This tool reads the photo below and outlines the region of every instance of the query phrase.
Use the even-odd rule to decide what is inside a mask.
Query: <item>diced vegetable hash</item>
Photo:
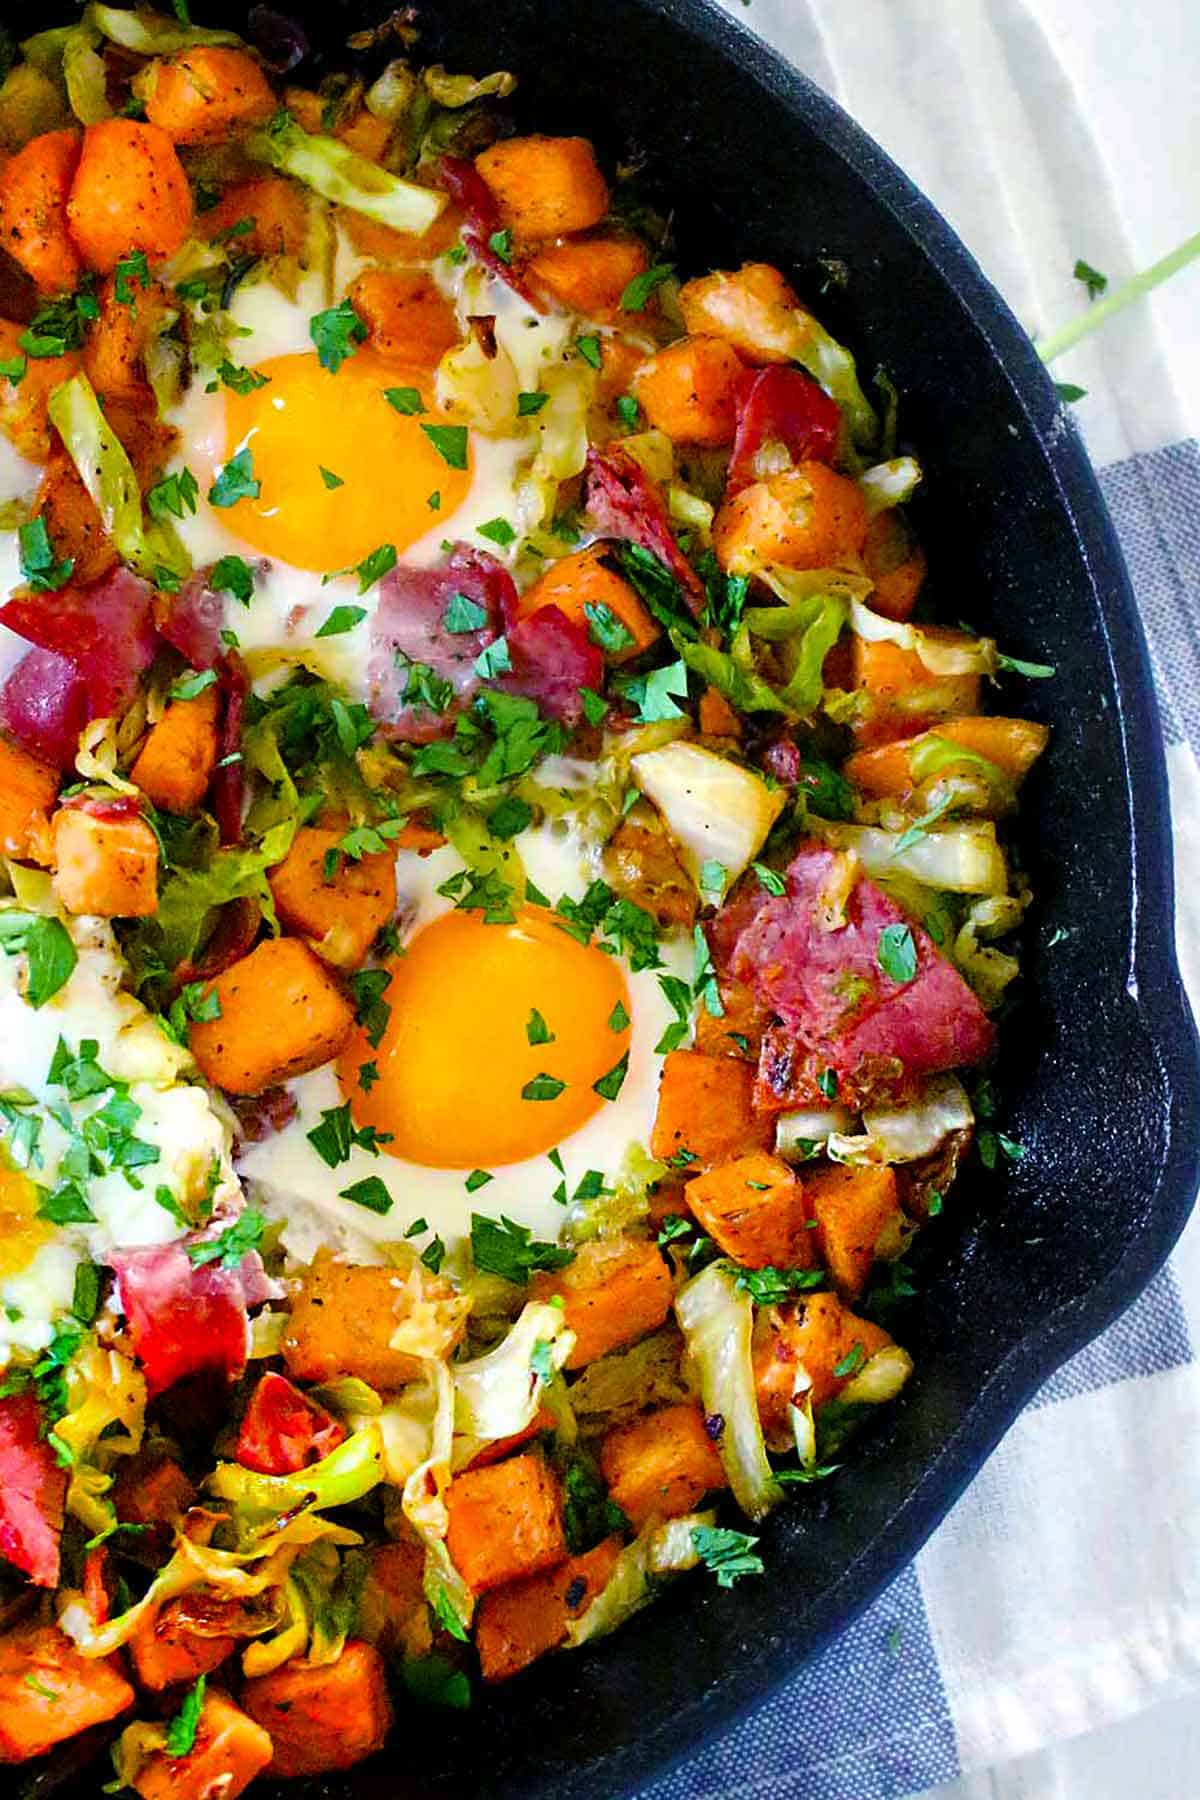
[[[613,1631],[676,1574],[701,1567],[719,1587],[772,1577],[767,1515],[827,1479],[854,1505],[854,1439],[919,1374],[901,1343],[914,1237],[955,1203],[959,1170],[1020,1158],[986,1074],[1029,894],[1007,846],[1019,788],[1048,741],[1042,725],[984,710],[986,683],[1053,672],[927,613],[926,561],[906,509],[922,479],[889,380],[867,381],[777,268],[677,269],[667,220],[583,138],[517,134],[505,108],[515,77],[427,68],[388,28],[350,43],[344,73],[313,75],[302,36],[270,13],[261,45],[172,16],[93,4],[14,50],[0,89],[0,424],[10,444],[0,502],[0,853],[0,1763],[24,1763],[112,1722],[117,1785],[152,1800],[234,1799],[256,1779],[340,1771],[383,1749],[396,1720],[419,1706],[469,1707],[474,1689]]]

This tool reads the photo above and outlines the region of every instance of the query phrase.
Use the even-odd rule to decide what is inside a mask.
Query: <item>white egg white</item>
[[[271,1217],[284,1221],[283,1246],[292,1256],[306,1262],[323,1242],[357,1258],[378,1259],[381,1245],[401,1238],[422,1218],[428,1227],[412,1239],[421,1248],[438,1235],[448,1247],[469,1233],[472,1212],[508,1216],[543,1239],[556,1240],[563,1223],[563,1206],[553,1197],[561,1182],[570,1198],[587,1172],[595,1170],[612,1181],[631,1146],[647,1144],[654,1120],[660,1062],[654,1048],[675,1015],[653,970],[626,971],[631,1019],[629,1068],[619,1095],[558,1146],[562,1172],[545,1155],[488,1170],[493,1180],[472,1192],[465,1187],[467,1170],[433,1168],[354,1147],[349,1160],[331,1171],[307,1139],[325,1111],[343,1105],[345,1098],[332,1065],[289,1083],[299,1114],[282,1132],[250,1148],[241,1157],[238,1170],[256,1202]],[[567,820],[530,828],[514,841],[528,877],[548,896],[580,898],[596,872],[586,846]],[[425,857],[403,852],[397,860],[399,909],[407,937],[450,909],[453,903],[436,890],[464,864],[450,845]],[[384,1182],[393,1203],[382,1215],[340,1197],[342,1191],[372,1175]],[[663,943],[663,973],[688,974],[687,947]]]

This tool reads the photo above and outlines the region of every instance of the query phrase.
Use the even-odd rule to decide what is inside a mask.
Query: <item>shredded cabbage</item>
[[[787,709],[804,717],[816,711],[821,701],[823,689],[822,671],[826,655],[838,639],[847,616],[847,601],[839,591],[788,594],[787,572],[773,569],[771,586],[784,600],[783,606],[748,609],[743,622],[751,634],[782,646],[788,663],[788,678],[779,695]]]
[[[239,1529],[244,1533],[260,1525],[263,1520],[282,1517],[300,1509],[313,1510],[343,1505],[360,1498],[377,1486],[383,1475],[383,1446],[380,1425],[373,1419],[349,1436],[325,1458],[293,1474],[276,1476],[263,1474],[236,1463],[219,1462],[205,1482],[206,1491],[233,1504]]]
[[[48,412],[83,482],[101,514],[106,532],[123,560],[148,577],[154,573],[143,531],[141,497],[136,475],[122,444],[105,420],[87,375],[79,374],[57,386],[49,399]]]
[[[86,13],[83,20],[67,37],[62,50],[62,70],[71,109],[76,118],[84,125],[96,124],[112,116],[112,108],[107,100],[105,66],[99,51],[100,33],[91,26]]]
[[[862,1135],[831,1134],[827,1148],[831,1157],[844,1163],[901,1163],[917,1161],[935,1152],[952,1132],[971,1129],[975,1119],[966,1091],[955,1075],[941,1074],[930,1077],[917,1099],[905,1107],[872,1109],[862,1115]]]
[[[169,56],[186,49],[201,46],[241,47],[244,41],[235,33],[185,25],[148,10],[131,11],[102,4],[92,4],[87,7],[83,16],[84,22],[124,49],[146,56]]]
[[[859,382],[855,360],[847,348],[834,339],[814,317],[801,307],[794,310],[797,329],[791,348],[793,356],[843,409],[854,443],[861,448],[868,448],[877,442],[879,435],[879,421]]]
[[[972,905],[954,940],[952,952],[954,962],[975,991],[985,1008],[990,1011],[998,1005],[1008,987],[1021,970],[1016,957],[993,947],[986,941],[1005,935],[1019,927],[1025,911],[1025,897],[996,896],[982,899]]]
[[[563,1242],[576,1245],[594,1238],[613,1235],[645,1220],[649,1212],[649,1190],[669,1173],[667,1165],[652,1158],[640,1143],[634,1141],[629,1144],[610,1189],[590,1198],[574,1200],[567,1210],[560,1235]]]
[[[993,674],[997,666],[995,641],[989,638],[927,631],[908,623],[885,618],[855,598],[850,601],[849,622],[855,634],[869,641],[889,641],[917,656],[931,674],[941,677],[970,674]]]
[[[700,1560],[692,1535],[697,1528],[709,1528],[715,1523],[716,1513],[704,1511],[649,1525],[620,1554],[607,1583],[583,1613],[569,1624],[565,1643],[567,1648],[576,1648],[615,1630],[654,1598],[663,1578],[695,1568]]]
[[[544,1368],[557,1372],[563,1368],[576,1339],[567,1327],[563,1307],[530,1301],[506,1337],[486,1355],[453,1365],[455,1433],[470,1440],[470,1453],[464,1457],[460,1445],[456,1444],[456,1459],[469,1461],[482,1443],[516,1435],[530,1426],[536,1414],[542,1390],[550,1377],[534,1367],[535,1354],[544,1354]]]
[[[715,860],[725,871],[726,886],[733,883],[757,854],[787,801],[783,789],[771,790],[760,775],[697,744],[679,741],[633,757],[629,766],[634,783],[658,808],[691,876],[698,886],[704,865]]]
[[[778,694],[755,670],[748,632],[743,625],[734,638],[731,651],[725,652],[699,641],[693,642],[674,636],[672,640],[687,666],[720,692],[734,707],[743,712],[767,711],[783,713],[788,709]]]
[[[867,874],[874,877],[903,873],[932,888],[954,893],[1004,895],[1008,884],[1006,863],[991,820],[948,825],[913,826],[903,833],[814,819],[811,823],[814,831],[834,846],[854,851]]]
[[[922,479],[922,471],[914,457],[904,456],[877,464],[866,470],[858,482],[870,517],[909,501]]]
[[[87,1343],[70,1362],[65,1374],[68,1411],[54,1425],[55,1436],[71,1454],[66,1507],[92,1534],[103,1531],[116,1523],[115,1510],[107,1496],[112,1484],[111,1470],[114,1459],[137,1453],[143,1440],[146,1380],[132,1362],[114,1351],[101,1348],[94,1340]]]
[[[274,909],[265,873],[286,857],[299,822],[296,815],[272,827],[254,849],[229,848],[215,852],[203,869],[173,869],[162,886],[157,913],[143,927],[161,947],[163,958],[170,969],[194,957],[201,941],[206,922],[212,910],[236,898],[252,897],[258,900],[269,923],[274,924]]]
[[[422,71],[422,81],[431,98],[439,105],[452,109],[458,109],[486,97],[506,98],[516,89],[517,78],[508,71],[500,70],[481,78],[450,74],[441,64],[434,64]]]
[[[759,1520],[782,1499],[782,1490],[771,1471],[759,1419],[752,1363],[753,1302],[749,1293],[737,1287],[735,1267],[724,1259],[708,1266],[677,1294],[674,1307],[698,1381],[705,1413],[720,1415],[725,1425],[718,1445],[735,1499],[750,1519]]]
[[[428,1456],[405,1481],[402,1498],[402,1512],[421,1540],[425,1551],[424,1589],[434,1612],[450,1611],[465,1633],[470,1624],[474,1609],[474,1595],[452,1561],[445,1541],[449,1519],[444,1496],[451,1477],[455,1391],[449,1368],[442,1360],[429,1360],[424,1367],[430,1390],[431,1416]]]
[[[850,1122],[850,1114],[841,1106],[821,1111],[795,1111],[779,1114],[776,1123],[775,1153],[787,1161],[806,1161],[834,1134],[845,1130]]]
[[[266,129],[250,134],[245,144],[250,155],[299,180],[325,199],[346,207],[402,233],[423,235],[440,215],[446,203],[445,195],[400,178],[358,155],[335,137],[308,134],[288,113],[279,114]]]
[[[911,1356],[898,1345],[891,1344],[885,1346],[872,1356],[842,1390],[838,1398],[841,1406],[871,1405],[884,1403],[896,1397],[912,1374],[914,1365]]]
[[[651,1405],[666,1405],[688,1398],[688,1389],[681,1370],[682,1343],[674,1329],[665,1329],[639,1341],[628,1349],[603,1356],[587,1365],[569,1388],[573,1410],[585,1433],[604,1430]]]

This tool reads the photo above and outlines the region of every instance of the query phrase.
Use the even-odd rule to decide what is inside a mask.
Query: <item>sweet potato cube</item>
[[[603,323],[615,318],[623,295],[630,282],[645,271],[649,263],[643,246],[632,238],[594,237],[567,241],[542,248],[525,266],[524,274],[527,281],[570,310]]]
[[[732,442],[737,422],[736,392],[746,366],[731,345],[716,337],[697,336],[684,338],[657,352],[642,365],[634,378],[633,391],[651,426],[665,433],[680,445],[718,447]]]
[[[1048,728],[1029,721],[985,715],[947,719],[931,731],[853,754],[844,765],[845,777],[871,797],[903,796],[915,785],[912,757],[931,737],[959,745],[967,752],[984,758],[1002,770],[1014,784],[1019,783],[1045,748],[1049,737]],[[963,768],[969,773],[970,763],[964,759]]]
[[[135,1677],[141,1686],[156,1692],[179,1683],[192,1684],[198,1676],[212,1672],[234,1652],[237,1640],[231,1635],[198,1635],[185,1616],[181,1617],[178,1603],[169,1602],[134,1632],[129,1643]]]
[[[105,917],[138,917],[154,914],[158,904],[157,883],[158,843],[147,821],[134,814],[107,817],[75,806],[63,806],[53,816],[52,829],[54,893],[67,912]]]
[[[691,1511],[707,1492],[727,1487],[728,1481],[720,1455],[707,1430],[702,1411],[696,1403],[687,1401],[642,1415],[608,1433],[600,1451],[600,1466],[611,1497],[638,1530],[651,1519],[676,1517]]]
[[[713,523],[713,546],[721,566],[731,574],[752,575],[763,565],[776,564],[802,569],[844,566],[860,553],[868,526],[865,505],[856,484],[817,461],[809,461],[746,487],[722,504]]]
[[[341,1049],[354,1023],[353,1009],[318,957],[296,938],[283,937],[265,940],[209,983],[205,994],[216,994],[221,1015],[191,1025],[191,1049],[203,1073],[213,1084],[235,1094],[254,1094],[328,1062]]]
[[[653,1241],[631,1238],[596,1239],[583,1245],[571,1264],[561,1271],[536,1273],[530,1285],[531,1297],[540,1301],[562,1300],[567,1327],[574,1332],[577,1339],[565,1366],[572,1371],[657,1329],[668,1315],[673,1297],[669,1268]]]
[[[204,798],[217,757],[218,689],[212,685],[192,699],[169,701],[161,719],[150,729],[129,775],[156,808],[180,815],[195,810]]]
[[[399,1653],[417,1658],[428,1653],[432,1645],[432,1625],[430,1609],[424,1593],[425,1550],[414,1534],[376,1547],[369,1552],[369,1571],[360,1596],[357,1629],[363,1637],[388,1655]]]
[[[915,653],[887,640],[874,641],[855,636],[852,640],[853,685],[868,696],[872,705],[854,734],[865,746],[907,735],[943,719],[979,713],[981,677],[974,673],[934,676]],[[967,642],[963,633],[938,627],[923,627],[926,636],[950,644]]]
[[[180,1464],[163,1451],[144,1450],[132,1459],[120,1462],[112,1491],[112,1497],[117,1516],[124,1523],[143,1525],[173,1525],[195,1501],[198,1491]]]
[[[820,1292],[783,1307],[760,1310],[755,1323],[753,1363],[760,1418],[769,1448],[777,1450],[789,1448],[794,1440],[791,1418],[792,1397],[808,1394],[815,1409],[836,1396],[839,1390],[876,1352],[894,1340],[880,1326],[847,1310],[835,1294]]]
[[[768,1149],[773,1142],[773,1122],[756,1116],[750,1107],[755,1075],[752,1067],[725,1057],[709,1056],[693,1050],[670,1051],[664,1061],[650,1151],[655,1158],[669,1162],[686,1150],[691,1160],[685,1165],[695,1173],[754,1149]]]
[[[803,336],[803,317],[797,297],[781,273],[769,264],[745,264],[737,271],[718,271],[683,284],[678,300],[688,332],[715,335],[729,343],[747,360],[756,365],[793,362]]]
[[[343,830],[307,826],[298,831],[285,860],[269,873],[269,882],[280,922],[288,929],[304,936],[314,951],[336,967],[350,969],[360,966],[380,929],[392,919],[396,909],[395,853],[391,848],[354,860],[337,851]],[[333,871],[326,880],[327,858]]]
[[[587,609],[605,608],[626,631],[632,641],[609,656],[617,664],[640,654],[659,638],[659,629],[630,584],[605,561],[605,546],[595,546],[551,562],[519,600],[522,617],[552,604],[587,631],[596,615]]]
[[[653,829],[626,818],[606,844],[603,861],[604,871],[616,888],[653,917],[663,929],[673,926],[692,927],[697,911],[696,887],[680,860],[673,841],[664,829]]]
[[[156,60],[147,65],[137,82],[137,91],[145,106],[147,118],[177,144],[194,145],[225,141],[238,130],[269,119],[279,103],[254,56],[234,48],[203,45],[184,50],[168,61]]]
[[[0,852],[18,860],[45,861],[50,841],[48,816],[54,804],[60,780],[59,772],[4,738],[0,738]]]
[[[19,341],[25,329],[21,324],[0,319],[0,359],[23,370],[17,380],[7,376],[0,378],[0,430],[13,444],[21,456],[34,463],[45,464],[58,437],[49,421],[48,401],[55,388],[78,373],[79,361],[78,353],[67,351],[62,357],[27,359],[21,349]]]
[[[116,1718],[134,1703],[135,1695],[116,1658],[88,1659],[55,1626],[29,1623],[0,1636],[0,1764],[17,1763],[41,1755],[59,1743],[95,1726]]]
[[[172,1757],[165,1751],[154,1752],[135,1774],[131,1785],[143,1800],[236,1800],[272,1760],[272,1738],[219,1690],[206,1693],[192,1750],[182,1757]]]
[[[840,1292],[849,1299],[857,1298],[865,1287],[880,1239],[901,1214],[895,1171],[889,1166],[875,1167],[832,1164],[804,1175],[804,1198],[816,1223],[817,1249]]]
[[[368,270],[359,275],[350,289],[351,306],[367,326],[369,344],[381,357],[427,369],[434,368],[446,352],[460,341],[454,310],[426,272]]]
[[[246,1681],[240,1697],[246,1713],[268,1734],[274,1750],[269,1774],[284,1779],[347,1769],[382,1748],[394,1720],[387,1692],[385,1662],[379,1651],[362,1640],[348,1640],[336,1661],[315,1667],[293,1660],[272,1673]]]
[[[287,256],[303,261],[308,245],[310,205],[305,189],[285,176],[267,176],[237,184],[225,190],[215,207],[197,216],[197,234],[210,241],[226,239],[228,233],[237,229],[236,246],[240,253],[264,256]]]
[[[550,1571],[493,1590],[482,1598],[475,1618],[475,1641],[485,1681],[506,1680],[564,1641],[571,1622],[582,1615],[609,1581],[623,1544],[616,1535]]]
[[[771,1014],[762,1004],[749,984],[724,977],[719,982],[720,996],[725,1011],[715,1018],[703,1005],[697,1012],[694,1029],[694,1048],[708,1057],[732,1057],[751,1063],[756,1062]]]
[[[806,1226],[805,1191],[792,1169],[773,1154],[756,1151],[715,1166],[686,1184],[686,1203],[705,1231],[729,1257],[746,1267],[802,1268],[812,1263],[811,1233]]]
[[[338,1260],[327,1250],[321,1250],[306,1270],[292,1309],[281,1351],[288,1374],[295,1380],[320,1382],[344,1375],[356,1376],[375,1388],[396,1389],[421,1376],[421,1358],[390,1346],[392,1338],[418,1304],[427,1315],[436,1307],[440,1336],[433,1340],[433,1321],[427,1317],[428,1354],[449,1355],[463,1333],[466,1308],[449,1284],[431,1275],[403,1278],[393,1267],[352,1265]]]
[[[609,199],[607,184],[596,163],[592,145],[585,138],[534,135],[501,140],[475,158],[475,167],[495,196],[503,221],[524,241],[552,238],[588,229],[606,215]]]
[[[562,1563],[566,1556],[560,1489],[540,1455],[526,1453],[500,1463],[466,1471],[452,1479],[446,1494],[448,1516],[447,1546],[454,1565],[476,1595]]]

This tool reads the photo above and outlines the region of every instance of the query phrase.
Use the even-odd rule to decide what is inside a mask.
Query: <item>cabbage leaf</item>
[[[723,1259],[708,1266],[676,1294],[675,1309],[699,1383],[704,1412],[721,1416],[726,1424],[718,1445],[735,1499],[750,1519],[759,1520],[782,1499],[782,1490],[771,1471],[758,1413],[752,1359],[753,1302],[749,1293],[737,1285],[737,1271],[731,1263]]]

